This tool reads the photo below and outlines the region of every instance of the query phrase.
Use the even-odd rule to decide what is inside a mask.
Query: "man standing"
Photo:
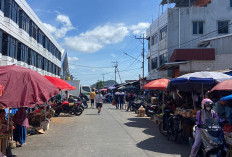
[[[119,97],[120,93],[118,91],[115,93],[115,97],[116,109],[120,108],[119,107]]]
[[[90,94],[91,103],[91,107],[93,110],[94,106],[94,101],[96,93],[95,92],[93,88],[92,91]]]
[[[100,114],[103,103],[103,94],[102,96],[101,91],[99,91],[97,95],[96,94],[95,99],[97,104],[98,114]]]
[[[130,111],[129,110],[131,107],[133,100],[134,102],[134,97],[133,93],[130,93],[128,97],[128,99],[129,103],[126,111]]]
[[[123,109],[124,101],[124,97],[125,93],[122,91],[121,90],[119,96],[120,106],[120,110]]]

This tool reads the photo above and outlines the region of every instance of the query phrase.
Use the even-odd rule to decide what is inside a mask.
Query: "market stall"
[[[59,92],[57,88],[41,75],[38,73],[29,69],[20,67],[15,65],[12,65],[8,66],[1,66],[0,69],[0,83],[4,88],[4,93],[0,98],[0,108],[4,108],[2,109],[9,108],[23,108],[25,107],[32,108],[37,104],[41,105],[48,101],[50,98],[58,94]],[[8,138],[12,136],[12,132],[8,132],[8,134],[3,136],[6,140],[0,145],[4,145],[8,146],[9,145],[8,140]],[[12,127],[10,127],[10,118],[8,113],[7,131],[8,130],[12,130]],[[2,150],[2,152],[7,152],[4,150]]]

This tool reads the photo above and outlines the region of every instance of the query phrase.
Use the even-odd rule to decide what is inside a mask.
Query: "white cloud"
[[[150,24],[151,23],[146,23],[143,22],[139,23],[136,25],[129,26],[129,30],[131,30],[133,34],[138,35],[145,34],[147,29],[149,28]]]
[[[76,70],[76,66],[72,65],[69,65],[70,69],[75,70]]]
[[[45,23],[43,23],[44,25],[50,33],[54,35],[57,39],[65,37],[67,32],[74,29],[74,27],[73,27],[71,22],[68,16],[60,14],[56,17],[56,21],[60,24],[61,24],[61,27],[59,28],[57,28],[49,24]]]
[[[109,54],[114,58],[116,58],[116,55],[113,53]]]
[[[101,26],[99,26],[95,28],[92,30],[87,31],[76,36],[70,37],[66,37],[64,43],[66,47],[75,51],[84,52],[90,53],[95,52],[99,50],[105,46],[107,44],[111,44],[121,42],[129,33],[128,29],[124,24],[120,23],[116,24],[108,24]]]
[[[68,61],[71,62],[75,62],[79,60],[79,58],[77,57],[68,57]]]

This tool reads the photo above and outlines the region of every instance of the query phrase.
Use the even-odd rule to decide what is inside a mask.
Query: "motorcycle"
[[[58,105],[54,107],[55,112],[54,115],[54,116],[58,117],[60,114],[61,113],[66,113],[71,115],[76,114],[74,115],[79,116],[83,113],[84,109],[81,105],[82,104],[81,100],[80,102],[73,102],[65,101],[61,103],[56,104]],[[72,104],[74,105],[71,105]]]
[[[135,100],[137,101],[133,101],[131,106],[130,111],[135,111],[136,114],[138,110],[143,104],[144,109],[145,107],[144,101],[140,100]]]
[[[159,129],[160,133],[166,136],[167,134],[168,129],[169,125],[168,122],[169,124],[169,118],[174,115],[174,114],[173,110],[168,107],[167,106],[164,110],[163,119],[163,121],[159,123]]]
[[[147,104],[145,110],[146,115],[149,117],[154,116],[152,115],[158,114],[162,112],[159,108],[159,105],[153,105]]]
[[[88,108],[87,100],[88,101],[89,101],[88,97],[85,95],[81,93],[80,96],[80,98],[82,102],[83,107],[86,109]]]
[[[210,118],[212,119],[207,119],[205,120],[205,124],[201,126],[202,130],[201,131],[202,144],[198,152],[198,157],[222,157],[226,156],[227,152],[225,148],[225,144],[222,127],[220,125],[219,119]],[[193,137],[195,137],[196,126],[195,126],[193,134]]]
[[[167,135],[168,140],[172,140],[176,142],[180,136],[182,132],[181,126],[182,122],[181,124],[182,120],[182,116],[180,115],[175,115],[171,116],[168,120]]]

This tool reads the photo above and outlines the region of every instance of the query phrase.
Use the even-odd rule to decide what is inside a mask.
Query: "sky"
[[[99,80],[107,80],[114,80],[114,62],[118,61],[118,69],[120,76],[120,78],[117,72],[117,83],[123,82],[126,80],[137,80],[142,73],[142,55],[142,42],[134,37],[142,37],[151,24],[153,19],[157,18],[159,0],[78,0],[27,0],[27,2],[37,15],[51,34],[53,35],[58,42],[68,53],[69,67],[71,74],[78,80],[80,80],[82,85],[91,85],[95,83]],[[147,42],[145,39],[145,76],[148,74],[146,54],[148,50]],[[132,57],[137,58],[137,60],[133,59]],[[128,54],[127,56],[124,52]]]

